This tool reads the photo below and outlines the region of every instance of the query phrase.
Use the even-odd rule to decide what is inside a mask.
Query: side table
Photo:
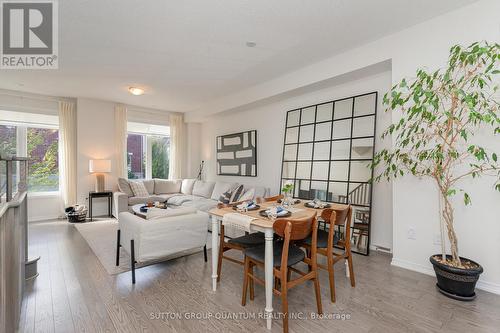
[[[108,191],[100,192],[90,191],[89,194],[89,217],[91,222],[93,219],[93,199],[96,198],[100,198],[104,197],[108,198],[108,216],[111,217],[112,215],[112,207],[113,193],[112,191]]]

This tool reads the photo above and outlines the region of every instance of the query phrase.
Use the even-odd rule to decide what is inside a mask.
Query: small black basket
[[[83,209],[82,211],[67,213],[66,214],[69,223],[81,223],[86,221],[87,211],[87,209]]]

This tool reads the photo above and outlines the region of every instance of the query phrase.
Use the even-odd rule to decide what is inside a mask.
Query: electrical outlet
[[[439,245],[440,247],[441,243],[441,235],[439,234],[435,234],[434,237],[434,245]]]
[[[408,239],[416,240],[416,231],[414,227],[409,227],[408,230]]]

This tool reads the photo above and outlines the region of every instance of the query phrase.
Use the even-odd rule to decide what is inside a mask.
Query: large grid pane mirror
[[[369,181],[373,175],[369,166],[372,161],[374,153],[377,103],[377,92],[365,94],[296,109],[287,112],[282,165],[281,185],[290,182],[294,182],[294,197],[307,200],[318,199],[325,201],[344,204],[348,203],[353,206],[352,233],[352,251],[363,254],[369,254],[372,187]],[[343,233],[343,227],[339,227],[336,232]]]

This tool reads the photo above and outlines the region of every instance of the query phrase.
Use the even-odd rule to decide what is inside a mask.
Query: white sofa
[[[119,229],[117,233],[117,242],[116,265],[119,265],[120,248],[129,253],[131,258],[132,283],[135,283],[135,264],[138,263],[170,258],[189,254],[196,250],[203,248],[205,252],[205,262],[207,259],[206,255],[207,225],[210,216],[205,212],[198,211],[195,207],[188,208],[170,209],[160,212],[161,216],[145,219],[132,214],[129,212],[121,212],[118,217],[119,223]]]
[[[156,201],[165,202],[170,206],[174,207],[193,207],[199,210],[206,212],[216,206],[220,196],[229,189],[234,187],[239,184],[217,181],[218,182],[202,181],[194,179],[172,180],[157,179],[149,180],[141,180],[144,184],[149,194],[147,197],[138,197],[134,196],[132,191],[127,187],[126,180],[120,178],[119,183],[120,192],[114,192],[114,210],[113,214],[116,218],[122,212],[130,211],[133,205]],[[255,193],[254,198],[259,197],[264,197],[269,195],[269,189],[264,187],[245,186],[245,191],[251,188],[255,188]]]

